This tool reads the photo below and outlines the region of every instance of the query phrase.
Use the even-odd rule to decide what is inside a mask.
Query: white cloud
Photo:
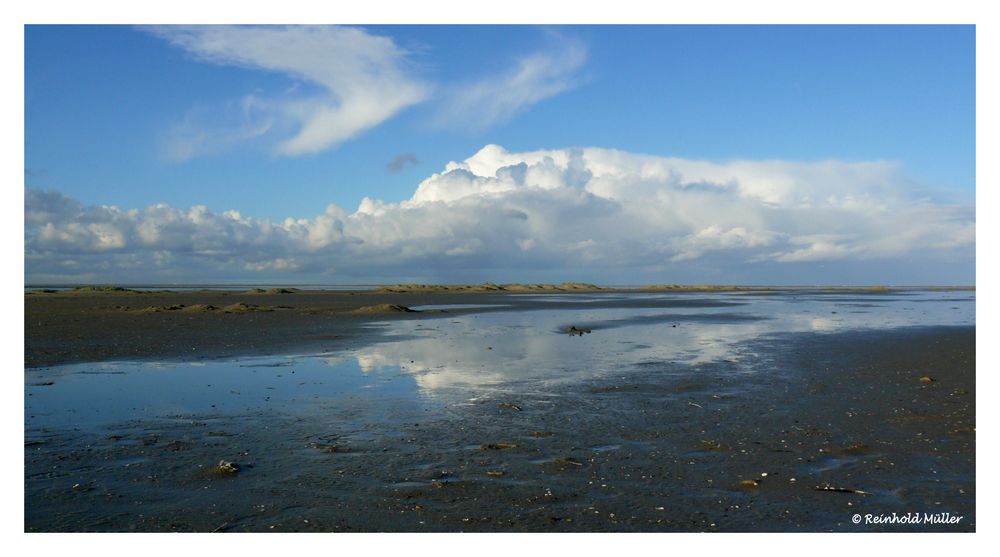
[[[643,155],[601,148],[567,149],[513,153],[491,144],[464,161],[453,162],[420,183],[410,199],[397,203],[365,198],[353,214],[332,204],[313,219],[288,219],[278,222],[244,216],[237,212],[215,213],[200,205],[184,210],[164,205],[126,210],[115,207],[86,207],[58,193],[26,189],[26,262],[29,278],[67,273],[55,264],[72,258],[79,273],[105,273],[109,281],[119,280],[117,273],[169,260],[171,269],[213,277],[230,277],[241,272],[325,274],[345,280],[389,280],[429,276],[438,280],[484,280],[506,275],[514,280],[546,273],[570,279],[613,271],[644,281],[668,280],[693,267],[720,277],[735,277],[749,265],[767,267],[771,276],[780,276],[787,265],[831,262],[868,264],[915,257],[925,261],[951,257],[972,266],[975,237],[974,206],[935,202],[915,196],[895,164],[883,162],[838,162],[738,161],[722,163]]]
[[[248,95],[237,102],[230,102],[219,108],[210,109],[202,106],[191,109],[182,120],[172,125],[165,135],[163,149],[163,155],[166,160],[173,162],[183,162],[201,156],[219,154],[240,145],[264,136],[275,129],[277,120],[269,103],[252,95]]]
[[[281,94],[267,95],[257,91],[218,106],[196,106],[164,133],[163,158],[177,162],[220,153],[253,141],[269,141],[276,155],[297,156],[317,153],[347,141],[395,116],[404,109],[436,97],[438,102],[435,119],[439,125],[479,131],[504,122],[539,102],[576,87],[579,81],[577,74],[587,60],[586,48],[579,41],[554,35],[549,47],[519,58],[504,72],[483,75],[464,83],[435,85],[415,75],[411,54],[399,46],[389,37],[373,35],[360,28],[337,26],[148,26],[147,31],[194,55],[199,61],[278,73],[297,81]]]
[[[278,72],[318,87],[322,92],[310,97],[285,98],[258,102],[251,107],[262,113],[238,122],[234,129],[200,124],[186,120],[168,141],[168,157],[183,160],[271,130],[274,119],[295,123],[297,127],[292,136],[283,139],[277,147],[279,153],[292,156],[316,153],[346,140],[390,118],[401,110],[424,100],[428,94],[428,86],[407,73],[407,54],[389,38],[369,34],[362,29],[336,26],[209,26],[167,26],[150,28],[151,32],[207,62]]]
[[[509,70],[494,76],[489,76],[470,83],[456,85],[449,90],[442,103],[437,119],[439,123],[449,126],[481,130],[508,120],[518,113],[541,101],[576,87],[578,79],[576,74],[586,61],[587,55],[585,47],[580,42],[558,37],[559,42],[556,48],[522,57]]]
[[[278,258],[271,260],[246,263],[244,269],[257,272],[270,270],[279,271],[295,271],[301,267],[294,259]]]

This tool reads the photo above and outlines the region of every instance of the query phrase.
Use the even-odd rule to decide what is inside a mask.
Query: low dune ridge
[[[364,306],[348,312],[352,314],[374,314],[397,313],[417,313],[418,311],[402,305],[385,303],[387,304],[379,304],[371,306]]]
[[[377,291],[389,293],[428,293],[451,292],[475,293],[492,292],[585,292],[609,290],[608,288],[586,283],[532,284],[515,283],[509,284],[499,284],[487,282],[481,284],[469,285],[421,284],[399,284],[380,287]]]
[[[179,311],[186,307],[182,304],[173,304],[175,305],[163,306],[149,306],[137,311],[141,313],[157,313],[171,311]]]
[[[503,285],[501,288],[506,291],[521,292],[532,292],[536,291],[551,292],[558,292],[581,291],[586,292],[607,290],[607,288],[587,283],[564,282],[559,284],[519,284],[519,283]]]
[[[219,309],[215,306],[206,304],[195,304],[191,305],[179,304],[171,304],[173,305],[157,306],[149,306],[137,311],[141,313],[152,313],[171,312],[180,311],[178,312],[193,313],[213,311]]]
[[[145,289],[138,290],[119,286],[107,285],[85,285],[66,289],[46,288],[33,289],[25,292],[26,295],[31,294],[45,294],[65,296],[66,295],[111,294],[126,295],[145,294],[175,294],[175,291],[163,289],[159,290]]]
[[[201,313],[209,312],[238,313],[265,311],[274,311],[274,308],[259,306],[255,304],[247,304],[242,302],[238,302],[226,306],[220,307],[208,304],[195,304],[189,305],[179,304],[175,304],[167,306],[151,306],[138,310],[139,313],[157,313],[168,312]]]
[[[117,286],[105,285],[89,285],[85,286],[80,286],[64,292],[69,293],[140,293],[140,291]]]
[[[128,289],[123,287],[106,285],[102,286],[98,285],[88,285],[86,286],[80,286],[72,289],[75,292],[137,292],[134,290]]]
[[[268,295],[281,294],[293,294],[299,292],[299,289],[291,288],[279,288],[274,288],[267,289],[259,288],[253,288],[249,290],[245,291],[245,293],[250,294],[264,294]]]
[[[768,291],[773,289],[765,287],[758,287],[727,285],[691,285],[669,284],[659,284],[655,285],[647,285],[639,287],[635,290],[650,292],[716,292],[743,291]]]
[[[973,285],[971,286],[939,286],[929,287],[928,290],[933,291],[941,292],[954,291],[976,291],[976,287]]]
[[[181,307],[180,311],[190,313],[194,313],[214,311],[220,309],[216,306],[208,304],[193,304],[191,305]]]
[[[824,285],[782,286],[720,285],[704,284],[700,285],[680,284],[654,284],[638,286],[616,287],[606,287],[589,283],[567,282],[556,284],[524,283],[499,284],[487,282],[479,284],[398,284],[382,286],[374,291],[384,293],[416,293],[425,294],[448,293],[564,293],[619,292],[654,293],[663,292],[691,293],[738,292],[776,292],[805,289],[834,293],[886,293],[917,288],[880,285],[856,286],[828,286]],[[927,289],[940,291],[975,290],[975,286],[947,286],[943,287],[930,287]]]
[[[262,311],[274,311],[274,308],[270,307],[264,307],[253,304],[247,304],[242,302],[238,302],[222,307],[221,310],[226,313],[236,313]]]
[[[454,285],[432,284],[397,284],[395,285],[383,286],[377,289],[376,292],[395,293],[404,293],[419,292],[423,293],[438,292],[469,291],[470,285]]]

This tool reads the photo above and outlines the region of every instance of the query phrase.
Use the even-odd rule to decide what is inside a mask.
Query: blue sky
[[[456,280],[599,280],[619,282],[974,282],[975,32],[972,26],[388,26],[341,28],[141,28],[121,26],[27,26],[25,32],[26,277],[29,281],[258,280],[339,282],[417,279]],[[570,229],[589,218],[607,229],[579,230],[575,242],[564,241],[544,223],[564,223]],[[516,223],[484,223],[497,211],[527,215]],[[446,226],[423,238],[418,216]],[[646,223],[620,238],[616,222]],[[706,200],[693,192],[707,184],[720,199]],[[528,170],[503,179],[501,169],[521,164]],[[501,246],[490,237],[497,230],[509,236]],[[381,207],[358,210],[365,197]],[[699,208],[728,207],[720,216]],[[931,224],[912,230],[914,218]],[[144,209],[165,203],[155,215]]]

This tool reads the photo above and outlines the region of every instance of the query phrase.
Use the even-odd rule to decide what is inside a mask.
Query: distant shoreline
[[[294,285],[278,286],[270,284],[260,285],[243,284],[171,285],[147,284],[97,284],[79,285],[29,284],[24,287],[25,293],[120,293],[139,292],[143,293],[194,292],[237,292],[254,294],[307,291],[312,292],[361,292],[402,293],[517,293],[658,292],[781,292],[785,291],[880,292],[915,291],[925,290],[936,291],[976,291],[975,285],[768,285],[657,284],[628,286],[605,286],[589,283],[566,282],[562,283],[497,283],[487,282],[476,284],[420,284],[416,283],[396,284],[319,285]]]

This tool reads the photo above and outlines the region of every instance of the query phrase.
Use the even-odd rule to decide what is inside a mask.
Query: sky
[[[25,27],[25,281],[30,283],[213,283],[360,284],[394,282],[538,282],[778,284],[971,284],[975,282],[975,28],[971,26],[215,26],[30,26]]]

